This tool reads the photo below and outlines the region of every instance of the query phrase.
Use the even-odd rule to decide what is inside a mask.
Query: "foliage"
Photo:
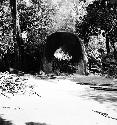
[[[116,29],[117,23],[117,15],[116,6],[114,9],[113,6],[110,7],[108,2],[108,5],[104,5],[99,1],[95,1],[91,4],[89,4],[86,10],[87,10],[87,15],[84,16],[83,21],[83,22],[79,24],[77,21],[76,25],[76,29],[78,33],[79,32],[80,37],[84,39],[86,39],[87,43],[89,41],[89,37],[93,35],[97,35],[98,33],[97,31],[99,27],[100,29],[105,31],[105,35],[108,35],[111,39],[111,41],[116,41],[117,37],[116,35],[117,27]]]
[[[85,11],[83,10],[83,6],[82,2],[75,3],[75,4],[69,1],[56,4],[48,1],[49,0],[30,0],[27,2],[24,0],[18,0],[17,7],[18,12],[18,16],[20,23],[21,34],[23,32],[27,32],[27,39],[25,42],[25,46],[28,46],[29,49],[33,49],[35,48],[37,49],[41,46],[39,45],[45,43],[44,39],[45,41],[46,36],[52,32],[54,32],[57,30],[64,30],[73,31],[76,29],[74,28],[76,17],[76,13],[81,16]],[[2,45],[4,42],[6,49],[5,47],[5,51],[8,46],[13,50],[14,45],[13,41],[13,37],[12,20],[10,4],[9,0],[4,0],[1,5],[0,19],[2,26],[1,24],[0,31],[1,36],[2,34],[1,41]]]
[[[104,72],[110,75],[114,75],[117,73],[116,68],[116,63],[112,63],[112,57],[113,56],[106,55],[106,59],[108,60],[110,58],[111,60],[108,62],[111,63],[111,66],[109,66],[107,61],[105,60],[103,61],[103,58],[105,58],[106,48],[108,53],[108,47],[110,50],[110,47],[112,45],[114,51],[114,43],[116,42],[117,38],[117,33],[116,35],[117,29],[117,6],[115,3],[114,5],[109,2],[97,0],[90,4],[89,4],[87,8],[86,7],[87,12],[82,21],[83,22],[80,22],[76,21],[76,32],[79,34],[80,38],[84,39],[85,42],[88,46],[87,53],[88,51],[89,59],[89,63],[91,63],[91,65],[97,65],[97,66],[102,69],[100,71],[104,70]],[[110,73],[110,70],[113,69],[113,73]],[[101,41],[100,38],[100,34],[103,39]],[[92,59],[89,58],[92,58],[93,58],[94,62],[92,64]],[[103,63],[104,62],[105,62],[104,66]],[[114,61],[116,62],[115,58]],[[110,44],[108,43],[111,43],[111,45]],[[102,32],[103,30],[103,34]],[[112,51],[111,53],[113,53]]]
[[[39,94],[35,92],[35,87],[30,84],[27,84],[28,80],[28,77],[27,76],[23,77],[25,76],[20,76],[15,74],[11,74],[8,72],[3,72],[5,73],[0,73],[0,94],[4,95],[5,97],[10,98],[11,94],[14,95],[18,93],[23,94],[34,95],[34,94],[38,96],[40,96]]]
[[[26,80],[22,78],[21,78],[14,74],[15,75],[11,74],[10,74],[7,72],[3,73],[0,73],[1,78],[0,79],[1,83],[0,81],[0,89],[3,94],[5,93],[9,93],[14,94],[18,92],[19,92],[23,93],[25,88],[26,88],[26,84],[25,86]]]
[[[104,40],[105,42],[105,40],[101,34],[97,36],[92,36],[91,35],[90,40],[88,44],[88,47],[87,52],[88,50],[88,55],[92,56],[96,59],[99,59],[100,61],[99,57],[100,59],[101,53],[105,53],[106,51],[106,46]]]
[[[49,18],[53,13],[53,8],[51,8],[47,2],[47,0],[33,1],[32,2],[29,7],[24,0],[18,1],[18,2],[17,6],[20,24],[21,34],[23,31],[27,32],[28,37],[27,35],[28,40],[27,41],[27,45],[25,44],[26,46],[30,46],[32,48],[37,48],[39,45],[44,43],[44,40],[46,36],[47,35],[49,30],[48,31],[50,24],[51,26],[51,22]],[[3,52],[6,52],[7,49],[14,51],[13,31],[12,17],[11,14],[10,1],[8,0],[4,0],[0,6],[0,45]]]
[[[75,1],[71,1],[70,0],[66,1],[53,1],[52,0],[51,5],[54,9],[54,15],[50,15],[52,16],[50,17],[52,22],[51,24],[52,24],[50,28],[50,31],[53,32],[59,31],[63,30],[61,31],[75,32],[75,27],[76,19],[78,22],[82,22],[82,20],[84,16],[84,14],[85,16],[87,12],[86,11],[86,7],[92,2],[86,1],[86,2],[79,0]]]
[[[72,59],[72,55],[71,57],[67,52],[63,51],[65,50],[61,47],[55,51],[54,55],[57,59],[62,60],[66,60],[70,61]]]
[[[1,50],[3,53],[7,53],[6,52],[9,48],[12,52],[14,48],[13,49],[14,45],[13,41],[12,26],[12,21],[10,8],[9,1],[4,1],[2,5],[0,5],[0,44]]]
[[[48,33],[49,26],[51,25],[51,21],[50,21],[49,17],[53,12],[53,8],[51,8],[47,2],[47,0],[41,1],[43,0],[41,0],[37,2],[35,1],[32,2],[34,3],[30,6],[26,6],[26,4],[24,4],[24,2],[19,3],[18,6],[19,15],[20,23],[21,32],[25,31],[29,32],[27,34],[28,36],[27,45],[33,48],[37,48],[41,45],[39,44],[42,44],[46,41],[44,41]]]
[[[55,9],[55,13],[54,15],[50,17],[52,21],[52,26],[50,30],[52,31],[50,32],[54,32],[58,30],[72,31],[73,32],[74,30],[75,12],[73,3],[72,3],[68,1],[67,2],[63,1],[65,2],[52,3],[52,5]]]

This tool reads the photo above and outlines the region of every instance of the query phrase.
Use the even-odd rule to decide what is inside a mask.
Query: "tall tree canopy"
[[[109,42],[113,43],[114,42],[117,40],[117,34],[116,36],[117,28],[117,7],[116,3],[114,4],[108,0],[97,0],[99,1],[94,1],[92,5],[91,3],[87,8],[86,11],[87,9],[87,14],[84,18],[82,23],[78,23],[76,24],[76,28],[77,32],[79,32],[80,37],[84,39],[85,39],[86,43],[87,41],[88,43],[90,36],[95,35],[98,33],[98,28],[100,28],[100,29],[105,31],[106,42],[107,52],[110,52],[109,47]]]

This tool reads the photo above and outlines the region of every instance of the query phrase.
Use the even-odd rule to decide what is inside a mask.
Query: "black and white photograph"
[[[0,0],[0,125],[117,125],[117,0]]]

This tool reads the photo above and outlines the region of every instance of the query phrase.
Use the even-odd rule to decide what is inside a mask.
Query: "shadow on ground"
[[[93,84],[89,83],[75,83],[79,85],[83,85],[87,86],[85,90],[86,91],[81,92],[80,95],[82,97],[86,99],[92,99],[100,103],[103,103],[108,102],[114,104],[117,102],[117,91],[114,89],[108,84],[105,85],[105,84],[100,85],[96,86],[98,85],[91,83]],[[116,88],[117,90],[117,87]]]
[[[13,121],[7,121],[9,120],[3,119],[1,116],[0,119],[0,125],[15,125],[11,122]],[[32,122],[28,122],[23,125],[48,125],[45,123],[38,123]]]
[[[33,122],[24,123],[27,125],[48,125],[45,123],[37,123]]]
[[[13,125],[12,122],[2,118],[1,116],[0,118],[0,125]]]

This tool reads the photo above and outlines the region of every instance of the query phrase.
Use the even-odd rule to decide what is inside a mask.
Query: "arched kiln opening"
[[[50,72],[56,69],[60,69],[62,70],[63,68],[66,73],[69,68],[67,68],[68,67],[75,64],[75,65],[77,64],[78,65],[81,61],[82,59],[83,61],[83,52],[82,48],[81,41],[75,34],[68,32],[56,32],[52,34],[47,37],[46,42],[45,52],[45,56],[44,56],[46,61],[45,61],[44,65],[45,63],[45,69],[43,70],[49,70],[46,72]],[[64,54],[64,60],[63,57],[59,58],[56,56],[57,54],[63,56]],[[57,68],[54,67],[54,63],[55,64]],[[66,67],[66,70],[66,72],[64,68]],[[55,63],[56,61],[56,65]],[[64,62],[64,66],[63,64]]]

